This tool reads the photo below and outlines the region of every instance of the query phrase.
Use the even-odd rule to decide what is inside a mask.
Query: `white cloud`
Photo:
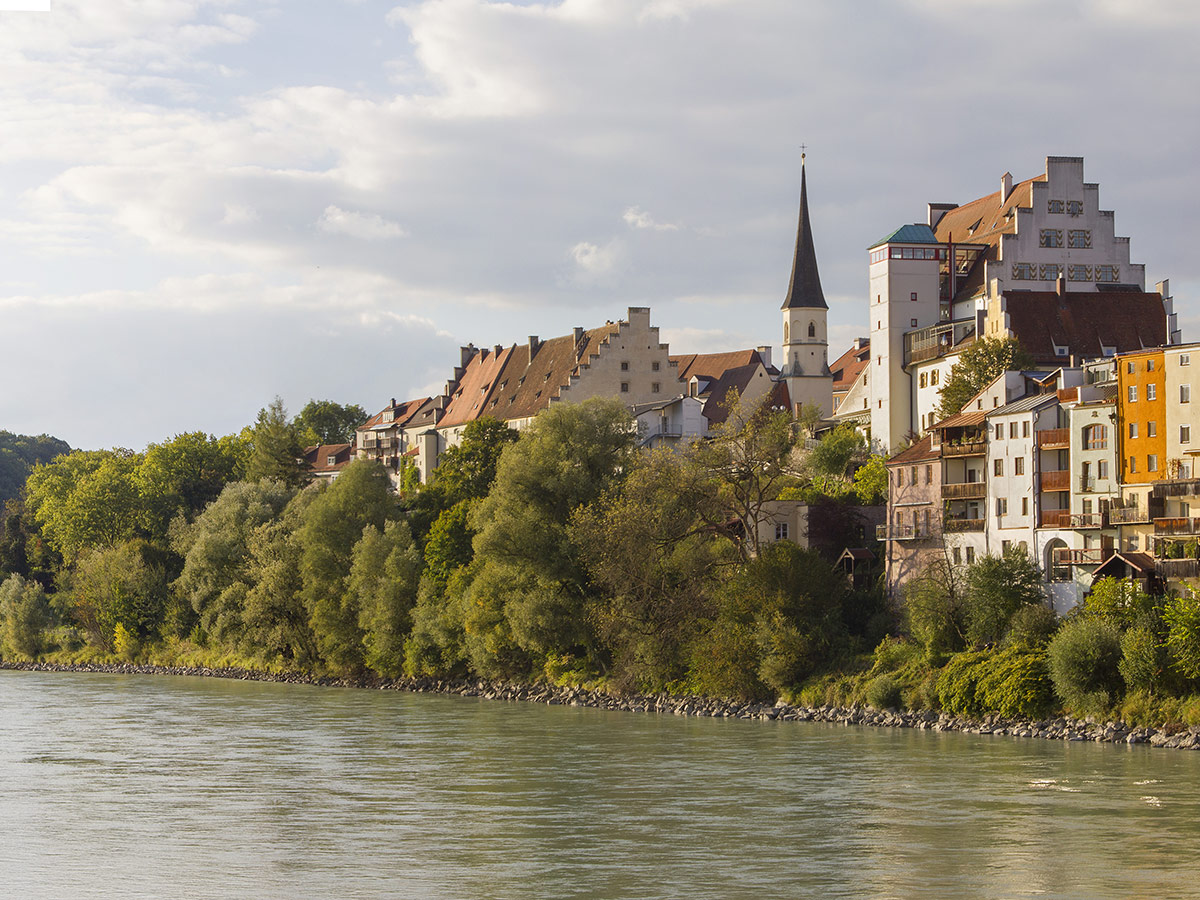
[[[627,224],[636,229],[662,231],[677,231],[679,226],[672,223],[660,223],[654,220],[650,214],[635,206],[626,209],[622,217]]]
[[[574,281],[581,284],[592,284],[600,282],[612,276],[622,265],[624,258],[624,244],[615,239],[603,245],[585,241],[577,243],[570,248],[569,255],[575,265]]]
[[[392,239],[406,236],[407,232],[399,224],[387,220],[376,214],[367,214],[345,210],[333,205],[326,207],[317,223],[320,230],[330,234],[342,234],[363,240],[371,241]]]

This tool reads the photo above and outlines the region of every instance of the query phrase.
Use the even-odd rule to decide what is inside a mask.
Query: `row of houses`
[[[894,592],[936,560],[963,567],[983,555],[1021,549],[1036,557],[1043,570],[1047,591],[1060,613],[1076,605],[1097,577],[1108,575],[1139,580],[1149,589],[1176,588],[1183,580],[1200,577],[1200,476],[1195,461],[1200,452],[1200,344],[1178,344],[1127,352],[1049,371],[1006,372],[957,413],[934,423],[924,436],[889,460],[888,521],[877,530],[884,542],[888,585]]]

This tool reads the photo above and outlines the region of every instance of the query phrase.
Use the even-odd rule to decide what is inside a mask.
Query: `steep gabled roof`
[[[302,454],[306,464],[306,470],[311,474],[327,474],[342,470],[351,460],[351,450],[353,445],[349,443],[338,443],[340,444],[312,446],[305,449]],[[331,464],[330,457],[334,460]]]
[[[609,323],[598,328],[585,331],[577,343],[573,334],[554,338],[536,344],[532,352],[529,344],[514,345],[504,356],[500,370],[494,377],[486,402],[473,411],[473,417],[491,416],[505,421],[532,417],[548,406],[552,398],[570,383],[571,376],[578,373],[580,366],[588,364],[591,357],[598,355],[600,346],[619,333],[619,324]]]
[[[834,378],[833,387],[834,392],[848,390],[853,384],[861,372],[868,364],[870,360],[870,352],[869,339],[863,339],[860,346],[852,346],[828,366]]]
[[[781,308],[828,308],[821,287],[814,246],[807,200],[805,168],[802,155],[802,174],[799,218],[792,270],[788,291]]]
[[[916,463],[925,460],[939,458],[940,452],[932,450],[932,436],[927,433],[923,438],[891,457],[887,462],[888,466]]]
[[[757,350],[751,349],[709,354],[688,354],[668,357],[670,361],[676,365],[678,377],[682,382],[688,382],[694,374],[711,382],[720,379],[726,371],[760,362],[765,364]]]
[[[358,430],[375,429],[386,429],[396,427],[404,427],[409,420],[431,399],[426,397],[391,404],[371,417],[363,425],[358,426]],[[385,421],[386,416],[389,411],[393,414],[391,420]]]
[[[1032,183],[1046,181],[1046,174],[1014,184],[1006,199],[1001,197],[1001,192],[997,191],[945,212],[934,229],[936,240],[943,243],[950,241],[997,246],[1002,234],[1016,232],[1016,209],[1032,207]]]
[[[502,348],[490,350],[485,348],[476,352],[470,359],[451,396],[444,415],[438,423],[442,428],[463,424],[486,415],[486,410],[498,387],[499,376],[514,348]]]

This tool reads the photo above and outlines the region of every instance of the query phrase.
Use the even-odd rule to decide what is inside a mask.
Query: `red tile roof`
[[[444,426],[460,425],[485,415],[489,401],[498,382],[498,377],[515,348],[495,350],[481,349],[470,360],[451,397],[444,416],[438,424]]]
[[[1003,296],[1010,329],[1021,345],[1039,363],[1063,363],[1064,357],[1055,355],[1055,345],[1066,346],[1069,354],[1084,358],[1103,356],[1102,347],[1115,347],[1118,353],[1165,345],[1167,340],[1165,312],[1160,294],[1129,291],[1066,292],[1062,295],[1052,292],[1008,291]]]
[[[870,361],[869,339],[862,342],[862,347],[851,347],[829,366],[830,370],[833,375],[833,388],[834,392],[843,391],[848,391],[853,385],[858,376]]]
[[[958,243],[998,245],[1002,234],[1016,232],[1016,208],[1032,206],[1032,183],[1046,181],[1046,174],[1042,175],[1014,184],[1007,198],[1002,200],[1000,190],[947,211],[938,222],[934,230],[938,241],[947,242],[952,239]]]
[[[888,466],[907,464],[938,458],[940,453],[932,449],[932,438],[931,434],[926,434],[923,438],[890,458],[887,462]]]
[[[709,354],[688,354],[669,357],[670,361],[676,364],[680,381],[688,382],[694,374],[711,381],[719,380],[728,370],[751,365],[762,360],[757,350],[751,349]]]
[[[307,470],[313,474],[321,474],[335,472],[345,467],[351,460],[351,453],[352,443],[340,443],[339,444],[314,446],[305,449],[303,457],[307,465]],[[329,463],[330,456],[334,459],[334,463]]]

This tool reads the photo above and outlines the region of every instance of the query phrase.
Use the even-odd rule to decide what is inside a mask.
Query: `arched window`
[[[816,337],[816,332],[815,323],[810,322],[808,329],[808,337],[812,338]]]
[[[1063,582],[1071,580],[1069,564],[1062,558],[1064,554],[1059,552],[1068,550],[1067,544],[1063,540],[1056,538],[1047,543],[1045,550],[1044,570],[1047,582]]]
[[[785,321],[783,334],[784,338],[784,344],[789,343],[789,325]]]

